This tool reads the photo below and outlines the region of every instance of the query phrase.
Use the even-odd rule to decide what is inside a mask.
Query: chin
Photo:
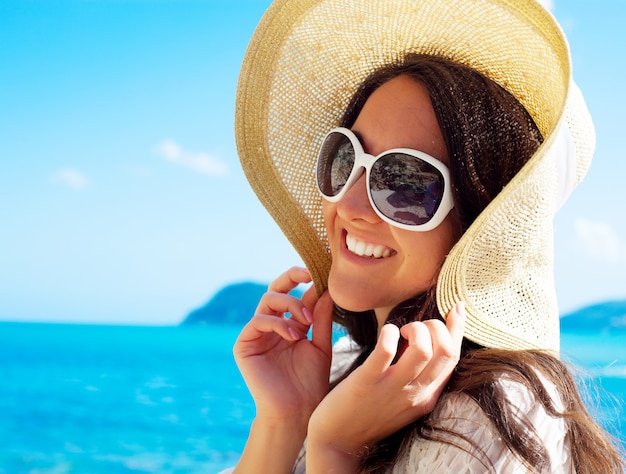
[[[372,304],[368,304],[368,301],[364,300],[364,299],[361,291],[353,292],[349,292],[338,290],[333,285],[329,283],[329,292],[332,299],[335,304],[346,311],[361,312],[371,310],[376,306]]]

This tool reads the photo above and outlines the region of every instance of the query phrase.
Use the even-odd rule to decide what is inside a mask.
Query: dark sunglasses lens
[[[319,186],[322,193],[326,196],[330,197],[335,196],[339,193],[346,183],[354,166],[355,154],[353,146],[348,137],[338,132],[331,132],[323,143],[319,154],[317,168],[317,177]]]
[[[375,162],[371,170],[370,183],[372,199],[380,212],[394,221],[409,225],[419,225],[424,224],[432,218],[441,202],[444,188],[444,180],[439,170],[430,164],[416,157],[401,153],[392,153],[382,157]]]

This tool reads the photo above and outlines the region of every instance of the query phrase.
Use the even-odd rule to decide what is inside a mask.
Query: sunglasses
[[[375,157],[365,153],[361,144],[356,135],[348,128],[334,128],[325,138],[319,152],[317,164],[317,184],[320,192],[325,199],[331,202],[338,202],[362,174],[362,167],[366,172],[367,193],[372,207],[382,220],[399,228],[414,231],[428,231],[437,227],[445,218],[454,205],[451,191],[449,170],[442,162],[427,154],[416,150],[401,148],[388,150]]]

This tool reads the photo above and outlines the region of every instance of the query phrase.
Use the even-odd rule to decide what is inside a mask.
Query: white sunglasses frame
[[[376,156],[365,153],[360,141],[356,135],[349,129],[342,127],[338,127],[331,130],[324,138],[316,162],[316,184],[323,199],[334,203],[338,202],[360,177],[365,169],[366,177],[367,194],[371,207],[382,220],[395,227],[410,231],[423,232],[432,230],[439,226],[454,207],[454,203],[450,184],[451,180],[448,167],[437,159],[421,151],[407,148],[396,148],[385,151]],[[381,212],[373,200],[370,184],[370,175],[372,167],[377,160],[384,156],[393,153],[402,153],[420,159],[434,167],[440,172],[443,178],[443,195],[440,203],[435,213],[430,220],[423,224],[410,225],[395,221]],[[354,164],[346,183],[336,196],[328,196],[322,192],[322,188],[319,181],[319,166],[321,151],[328,137],[334,133],[339,133],[348,138],[355,152]]]

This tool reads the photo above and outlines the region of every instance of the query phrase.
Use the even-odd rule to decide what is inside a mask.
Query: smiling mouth
[[[345,238],[347,249],[352,253],[358,256],[378,259],[387,258],[396,254],[396,251],[383,245],[364,242],[357,239],[346,233],[346,238]]]

